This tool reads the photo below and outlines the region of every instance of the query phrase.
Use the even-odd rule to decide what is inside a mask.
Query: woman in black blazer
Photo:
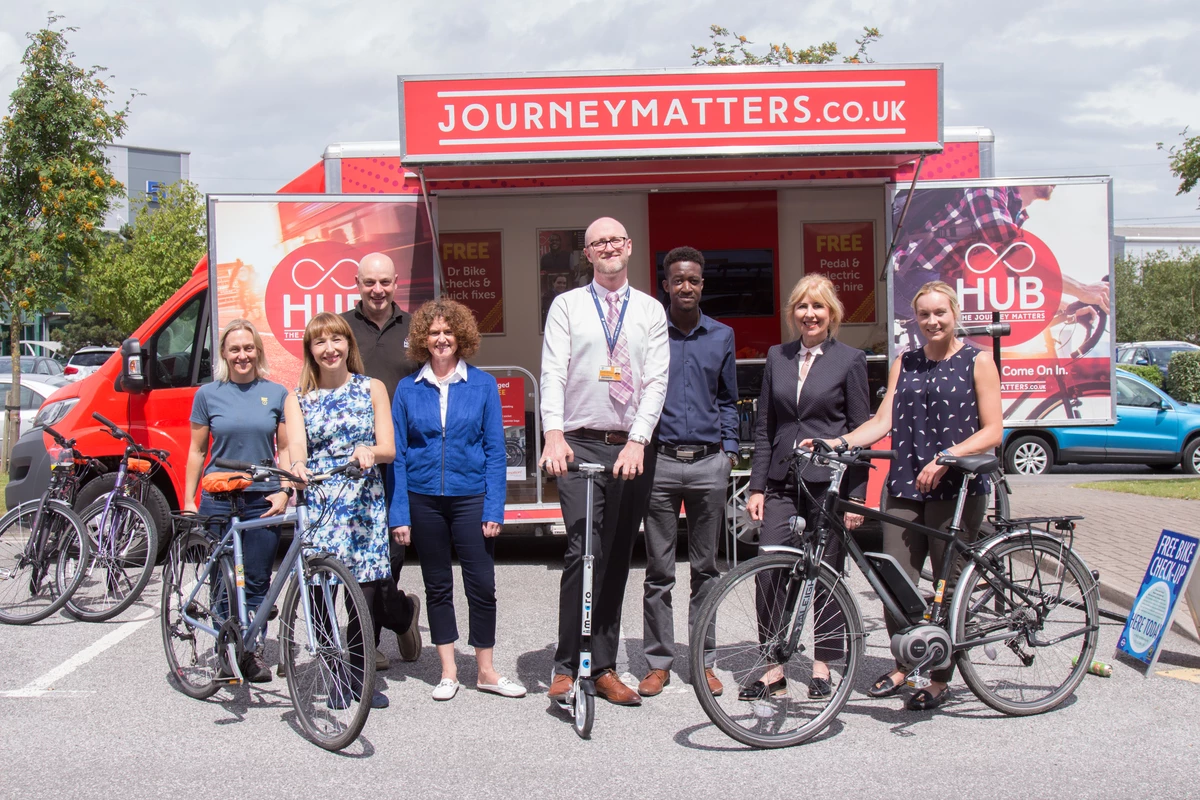
[[[812,529],[817,512],[803,491],[799,491],[790,456],[798,441],[815,437],[836,439],[860,426],[870,415],[865,353],[834,339],[845,311],[830,280],[822,275],[810,274],[800,280],[790,294],[785,314],[789,329],[800,335],[796,340],[769,348],[760,397],[747,510],[752,519],[761,520],[760,545],[795,545],[788,521],[793,514],[806,519]],[[808,691],[809,698],[827,697],[832,691],[830,664],[844,662],[841,632],[845,627],[840,615],[818,613],[829,606],[825,591],[817,591],[812,604],[817,616],[814,634],[817,641]],[[761,678],[740,688],[739,699],[752,700],[788,693],[783,667],[771,664]],[[782,604],[782,586],[765,585],[772,581],[761,577],[757,592],[757,611],[761,630],[772,630],[773,611]],[[819,507],[829,487],[830,469],[808,464],[800,476]],[[865,496],[866,470],[852,470],[843,482],[843,495],[861,500]],[[823,559],[840,572],[844,559],[840,539],[830,539]],[[846,514],[847,528],[859,527],[862,517]]]

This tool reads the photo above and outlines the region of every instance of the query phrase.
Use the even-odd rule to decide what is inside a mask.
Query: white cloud
[[[1196,115],[1200,108],[1200,88],[1189,88],[1176,83],[1165,75],[1164,67],[1143,67],[1111,88],[1087,92],[1074,105],[1076,112],[1068,118],[1074,121],[1128,128],[1154,126],[1182,126],[1198,123]]]

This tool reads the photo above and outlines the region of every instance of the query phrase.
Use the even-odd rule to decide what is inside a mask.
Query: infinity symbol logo
[[[977,243],[970,246],[965,255],[965,264],[968,269],[977,274],[983,274],[988,272],[997,264],[1002,262],[1012,272],[1022,274],[1032,269],[1036,262],[1036,253],[1028,243],[1021,241],[1012,243],[1001,253],[997,253],[991,246],[985,243]],[[1023,268],[1016,267],[1005,259],[1018,247],[1029,251],[1029,264]],[[971,259],[973,253],[980,249],[985,250],[995,256],[994,260],[981,270],[972,266]]]
[[[358,267],[358,262],[350,258],[343,258],[336,262],[328,271],[318,262],[311,258],[301,258],[293,265],[291,273],[292,280],[299,289],[306,291],[310,291],[318,287],[327,280],[332,282],[335,286],[343,290],[356,290],[356,284],[352,282],[347,285],[338,280],[335,276],[343,264],[352,264],[356,274]],[[320,275],[316,282],[311,285],[304,285],[297,276],[297,272],[305,263],[314,266]]]

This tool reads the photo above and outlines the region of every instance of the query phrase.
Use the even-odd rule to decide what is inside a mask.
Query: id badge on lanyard
[[[589,287],[597,311],[603,328],[609,355],[609,363],[600,367],[598,379],[602,382],[620,382],[622,378],[621,367],[614,362],[613,354],[618,343],[629,301],[630,292],[626,293],[618,320],[614,331],[610,331],[594,287]]]

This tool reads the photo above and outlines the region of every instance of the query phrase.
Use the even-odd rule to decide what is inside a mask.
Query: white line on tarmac
[[[61,694],[50,689],[54,684],[90,661],[121,642],[149,622],[158,617],[158,608],[153,608],[145,616],[136,618],[125,623],[110,632],[94,643],[20,689],[0,692],[0,698],[39,698],[51,694]],[[81,694],[81,692],[71,692],[71,694]]]

